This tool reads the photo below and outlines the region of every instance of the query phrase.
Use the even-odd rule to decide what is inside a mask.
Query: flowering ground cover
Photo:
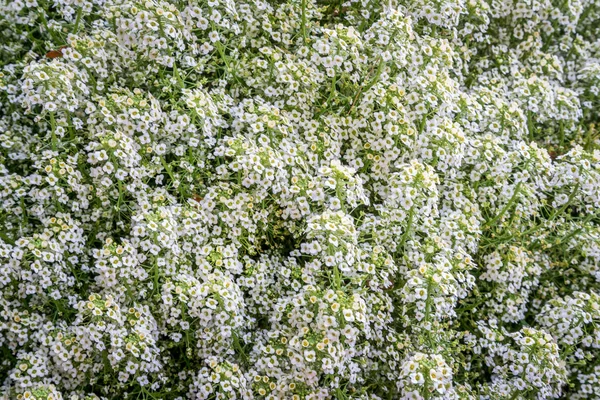
[[[507,399],[600,399],[600,1],[594,0],[0,0],[0,399],[61,400],[182,399]]]

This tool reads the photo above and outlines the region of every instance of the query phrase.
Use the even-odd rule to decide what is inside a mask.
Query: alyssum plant
[[[194,399],[600,399],[600,5],[599,0],[148,0],[0,0],[0,398],[5,400]]]

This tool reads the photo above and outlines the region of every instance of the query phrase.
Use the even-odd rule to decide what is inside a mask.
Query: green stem
[[[79,7],[77,13],[76,20],[74,26],[74,33],[76,34],[79,30],[79,25],[81,20],[82,14],[82,7]]]
[[[160,158],[162,164],[170,178],[173,185],[175,185],[176,180],[170,166],[162,156]],[[183,189],[180,184],[179,186],[178,184],[177,189],[180,194],[185,197],[185,194]]]
[[[175,62],[173,65],[173,69],[174,75],[176,78],[179,84],[182,89],[185,88],[185,84],[181,77],[177,68],[177,64]]]
[[[414,207],[413,205],[409,211],[409,214],[408,223],[405,231],[402,236],[398,245],[397,246],[397,251],[400,251],[401,248],[404,244],[408,236],[408,235],[412,229],[412,227],[414,216]]]
[[[522,182],[519,182],[516,187],[512,196],[508,202],[499,214],[498,214],[491,220],[490,220],[483,225],[483,227],[489,227],[496,223],[508,210],[514,203],[515,202],[520,191],[521,185]]]
[[[56,131],[56,123],[55,116],[53,112],[50,112],[50,116],[51,132],[52,138],[51,142],[52,150],[55,151],[57,150],[57,139],[55,129]]]
[[[333,97],[336,92],[337,75],[335,73],[334,75],[331,82],[331,84],[330,93],[325,103],[325,106],[329,105],[329,103]]]
[[[305,43],[307,39],[306,24],[306,0],[302,0],[301,9],[301,22],[302,26],[301,27],[302,31],[302,35],[304,39]]]
[[[576,194],[579,189],[579,184],[577,183],[570,194],[567,201],[560,209],[555,211],[546,221],[551,222],[555,220],[558,216],[562,214],[571,203]],[[522,236],[531,234],[535,232],[543,226],[543,224],[539,224],[524,232]]]
[[[26,198],[22,197],[20,199],[20,204],[22,211],[22,219],[23,227],[26,227],[28,222],[27,212],[27,208],[25,204],[25,199]]]
[[[529,141],[532,142],[534,141],[534,128],[533,119],[531,111],[528,111],[527,116],[527,125],[528,129]]]
[[[334,265],[333,269],[334,271],[334,287],[337,289],[335,290],[340,290],[341,286],[341,275],[337,266],[338,265]]]
[[[74,126],[73,126],[71,114],[69,114],[71,113],[67,114],[68,122],[68,126],[69,134],[70,138],[73,143],[74,146],[75,142],[75,135]]]
[[[590,124],[588,128],[588,132],[587,132],[585,145],[584,147],[586,151],[591,152],[591,151],[593,148],[593,124]]]
[[[561,151],[564,145],[565,135],[564,122],[561,120],[559,123],[560,128],[559,129],[559,144]]]
[[[383,56],[380,54],[378,58],[377,70],[375,76],[368,82],[366,86],[361,85],[349,109],[348,113],[349,115],[359,100],[361,95],[364,91],[368,90],[375,85],[378,80],[381,73],[385,64],[386,64],[383,60]],[[386,46],[382,52],[382,54],[386,52],[389,48],[393,41],[397,32],[397,29],[393,31],[393,32],[389,39],[389,41]],[[368,76],[374,71],[375,65],[373,65],[369,71]]]
[[[42,22],[42,24],[45,30],[50,36],[50,37],[53,41],[57,42],[56,38],[54,36],[54,32],[50,30],[49,25],[48,27],[48,22],[45,16],[46,11],[40,7],[40,11],[38,14]]]
[[[14,245],[14,241],[10,238],[7,236],[5,232],[0,231],[0,239],[1,239],[6,243],[13,245]]]

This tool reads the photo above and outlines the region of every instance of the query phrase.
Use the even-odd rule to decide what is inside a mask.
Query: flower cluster
[[[305,399],[600,399],[600,3],[595,0],[346,0],[0,0],[0,399],[89,400],[146,399]]]

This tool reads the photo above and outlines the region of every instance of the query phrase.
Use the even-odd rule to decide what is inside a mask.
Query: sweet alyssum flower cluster
[[[0,399],[37,400],[182,399],[600,399],[600,3],[596,0],[346,0],[0,0]]]

